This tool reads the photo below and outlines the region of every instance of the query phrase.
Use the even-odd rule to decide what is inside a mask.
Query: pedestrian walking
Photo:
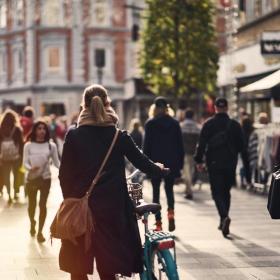
[[[11,171],[13,175],[14,199],[17,199],[19,191],[18,182],[19,171],[21,164],[22,159],[23,143],[23,137],[19,122],[19,118],[17,114],[13,111],[9,109],[3,114],[0,127],[0,160],[2,172],[3,180],[3,185],[6,186],[9,198],[8,201],[9,204],[13,202],[11,194]]]
[[[95,227],[92,237],[92,249],[85,253],[83,237],[79,238],[75,244],[67,240],[62,240],[59,261],[61,270],[71,273],[71,280],[87,280],[87,274],[93,274],[93,259],[95,258],[99,275],[101,280],[115,280],[115,273],[130,277],[132,273],[140,273],[142,269],[142,247],[136,218],[134,213],[133,206],[128,194],[125,175],[125,157],[134,164],[134,166],[144,172],[154,176],[161,176],[163,172],[163,165],[153,163],[139,150],[127,132],[119,130],[117,141],[105,166],[100,179],[94,188],[89,198],[89,205],[92,211]],[[64,198],[73,197],[79,198],[84,196],[96,175],[104,158],[107,153],[116,132],[118,117],[111,106],[109,97],[105,88],[99,85],[93,85],[86,88],[83,95],[83,109],[80,114],[77,128],[69,130],[65,140],[59,177]]]
[[[34,109],[30,106],[25,106],[23,110],[22,115],[20,118],[20,122],[23,132],[23,139],[25,140],[26,138],[30,133],[31,132],[34,120]]]
[[[182,170],[184,161],[184,150],[181,129],[178,121],[171,117],[169,113],[169,105],[164,97],[158,97],[154,100],[152,118],[148,120],[145,126],[144,149],[144,153],[155,162],[160,162],[162,163],[171,170],[170,174],[164,178],[164,186],[167,199],[168,209],[168,213],[169,231],[175,231],[174,200],[174,195],[173,188],[175,179],[180,177],[181,175],[180,171]],[[151,179],[153,190],[153,203],[160,203],[160,187],[162,179],[163,178],[157,177]],[[160,212],[156,214],[156,230],[162,230],[162,221],[161,214]]]
[[[45,241],[43,233],[43,229],[47,213],[47,209],[46,205],[51,185],[50,159],[58,169],[60,164],[58,157],[58,153],[56,145],[53,141],[50,141],[50,132],[47,124],[42,121],[38,121],[33,126],[29,136],[27,137],[27,141],[24,146],[23,161],[24,168],[27,172],[26,177],[26,191],[28,198],[28,213],[30,221],[30,235],[35,237],[36,231],[36,227],[35,212],[37,204],[37,193],[40,192],[39,208],[40,208],[37,240],[41,243]]]
[[[142,128],[140,120],[136,118],[135,118],[131,120],[130,125],[130,130],[129,132],[131,137],[139,149],[142,150],[143,142],[143,128]],[[142,184],[144,179],[144,175],[143,173],[139,173],[134,177],[133,177],[131,181],[134,183]],[[135,169],[132,163],[128,161],[126,161],[126,167],[131,174],[134,170]]]
[[[230,204],[231,197],[230,192],[231,188],[235,183],[235,174],[238,157],[238,153],[242,153],[244,159],[244,138],[240,124],[234,120],[230,119],[227,113],[228,111],[228,101],[224,98],[218,98],[215,102],[215,108],[216,114],[205,123],[202,128],[196,153],[194,158],[197,163],[197,167],[199,171],[203,171],[203,158],[206,154],[206,163],[208,171],[212,195],[216,205],[220,218],[220,223],[219,228],[225,237],[230,233],[230,224],[231,220],[229,216]]]
[[[140,149],[142,149],[143,143],[143,129],[141,125],[141,123],[139,119],[135,118],[136,119],[132,119],[130,125],[130,134],[135,143],[138,147]]]
[[[185,198],[192,200],[193,198],[193,194],[192,187],[194,178],[195,168],[195,163],[193,158],[198,141],[200,130],[199,125],[193,120],[194,112],[191,108],[186,108],[185,119],[181,124],[181,128],[183,137],[183,141],[185,154],[184,160],[183,177],[185,185]]]
[[[255,129],[253,125],[253,122],[249,116],[247,115],[242,118],[241,122],[241,126],[243,131],[244,137],[244,147],[246,150],[248,155],[247,160],[248,158],[248,162],[247,167],[248,165],[249,170],[244,170],[246,169],[246,165],[242,167],[240,171],[241,179],[241,185],[244,189],[246,186],[246,174],[249,174],[250,181],[256,170],[258,159],[258,137],[255,131]],[[254,187],[250,183],[250,188]]]

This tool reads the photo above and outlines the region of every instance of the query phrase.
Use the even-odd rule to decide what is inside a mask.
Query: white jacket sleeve
[[[51,158],[54,165],[58,168],[60,167],[60,161],[58,157],[58,152],[57,147],[55,143],[51,143]]]
[[[30,158],[29,159],[31,145],[30,143],[26,143],[24,146],[23,153],[23,164],[24,168],[28,171],[31,169]]]

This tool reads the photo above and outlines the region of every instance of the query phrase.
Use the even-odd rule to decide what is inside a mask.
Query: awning
[[[280,84],[280,70],[277,71],[261,79],[246,86],[240,88],[240,92],[244,93],[249,92],[259,91],[263,90],[267,90],[272,88]]]

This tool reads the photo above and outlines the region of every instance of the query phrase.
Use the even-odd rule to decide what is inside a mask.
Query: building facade
[[[250,1],[246,0],[235,1],[231,0],[229,7],[221,7],[223,12],[224,20],[219,20],[223,24],[224,36],[224,40],[221,40],[222,44],[220,58],[220,68],[218,72],[218,84],[221,94],[229,97],[232,101],[233,112],[237,113],[238,106],[243,106],[253,117],[257,116],[259,112],[264,111],[271,115],[271,110],[272,100],[269,93],[262,94],[258,92],[247,94],[240,91],[241,88],[266,76],[272,73],[280,68],[280,59],[279,55],[263,55],[261,49],[261,41],[264,33],[269,32],[277,33],[280,32],[280,0],[254,0]]]
[[[135,66],[131,61],[134,54],[134,44],[131,37],[131,29],[133,22],[133,10],[128,8],[133,0],[0,0],[0,98],[3,108],[10,106],[19,110],[26,104],[34,106],[37,116],[52,113],[70,115],[79,110],[79,106],[83,90],[86,85],[100,82],[108,89],[114,105],[120,116],[121,122],[124,118],[123,113],[124,102],[127,98],[125,91],[125,81],[132,75]]]

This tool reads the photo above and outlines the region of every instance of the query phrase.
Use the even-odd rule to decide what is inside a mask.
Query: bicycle
[[[127,177],[128,189],[129,194],[135,206],[135,211],[138,219],[142,219],[144,225],[145,239],[143,246],[143,250],[144,270],[140,277],[141,280],[179,280],[178,272],[177,271],[175,237],[168,232],[151,230],[148,226],[148,218],[150,214],[155,214],[161,210],[161,205],[154,203],[146,203],[143,199],[142,186],[138,183],[132,183],[132,179],[141,171],[137,170]],[[170,169],[166,169],[167,174]]]

